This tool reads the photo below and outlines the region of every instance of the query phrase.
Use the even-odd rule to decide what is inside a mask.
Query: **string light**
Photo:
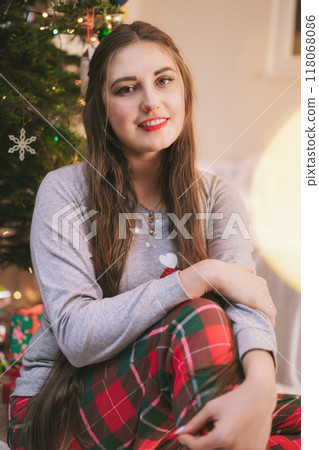
[[[91,39],[92,42],[95,42],[96,41],[96,37],[93,36]]]
[[[59,136],[55,136],[54,139],[55,142],[57,142],[59,138],[57,137]]]
[[[3,98],[4,101],[6,98],[5,94],[2,98]]]
[[[57,28],[54,28],[52,32],[53,32],[54,35],[57,35],[59,32]]]
[[[46,18],[48,17],[48,13],[47,12],[43,12],[42,15],[45,19]]]
[[[73,29],[67,29],[67,33],[71,34],[74,33],[75,30]]]
[[[52,86],[52,90],[56,90],[56,87],[54,86]]]
[[[45,30],[45,28],[46,27],[42,26],[40,28],[41,31]]]
[[[15,291],[13,294],[14,299],[18,300],[22,298],[22,295],[20,291]]]
[[[11,233],[7,230],[3,232],[3,236],[6,236],[10,234]]]
[[[77,21],[79,22],[77,23],[82,23],[84,19],[81,17],[80,18],[79,17]]]
[[[113,18],[109,15],[107,15],[106,18],[106,20],[110,20]]]
[[[29,273],[32,274],[33,274],[33,271],[31,267],[28,267]]]

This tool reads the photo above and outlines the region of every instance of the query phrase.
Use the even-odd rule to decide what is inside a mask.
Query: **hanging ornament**
[[[114,6],[112,7],[111,8],[111,12],[113,8],[113,11],[106,15],[105,19],[110,29],[113,30],[119,25],[125,21],[128,15],[128,11],[126,7],[127,6],[123,6],[126,2],[126,0],[114,0],[110,3]]]
[[[94,27],[95,13],[95,7],[93,7],[92,14],[90,17],[89,8],[87,8],[87,36],[88,46],[87,50],[83,54],[81,59],[80,68],[81,90],[82,97],[85,97],[88,85],[89,80],[88,75],[89,66],[93,53],[93,49],[91,44],[91,40]]]
[[[92,10],[92,14],[90,17],[89,9],[87,6],[87,39],[88,45],[90,45],[94,27],[95,15],[95,8],[94,6]]]
[[[9,135],[9,139],[13,141],[16,145],[15,145],[8,150],[9,153],[12,153],[18,150],[19,150],[19,157],[21,161],[23,161],[25,157],[25,151],[27,151],[32,154],[35,154],[36,152],[34,149],[29,146],[29,144],[35,141],[36,137],[35,136],[25,139],[25,130],[23,127],[20,131],[20,138],[14,137],[13,135]]]
[[[81,94],[84,98],[85,97],[88,85],[89,78],[88,75],[89,66],[93,52],[92,46],[89,44],[88,48],[83,54],[81,59],[80,68],[81,89]]]
[[[31,137],[26,139],[24,125],[24,104],[23,102],[22,115],[22,128],[20,131],[20,138],[14,137],[13,135],[9,135],[9,139],[13,141],[16,145],[15,145],[8,150],[8,153],[12,153],[19,150],[19,158],[22,162],[23,161],[25,157],[25,151],[27,151],[32,154],[36,154],[36,151],[28,145],[30,144],[36,140],[36,137],[34,136]]]
[[[107,35],[111,33],[112,30],[110,25],[104,25],[98,30],[97,34],[98,40],[101,42]]]

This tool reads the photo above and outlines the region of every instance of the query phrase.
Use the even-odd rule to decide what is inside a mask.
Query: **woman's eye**
[[[160,78],[157,82],[159,85],[164,85],[162,86],[169,84],[172,80],[173,82],[173,78],[169,77],[164,77]]]
[[[134,91],[134,87],[132,86],[125,86],[121,88],[117,91],[117,94],[121,95],[125,95],[130,94]]]

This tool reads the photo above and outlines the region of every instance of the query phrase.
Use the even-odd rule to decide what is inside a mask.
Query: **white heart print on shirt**
[[[166,255],[160,255],[159,257],[159,261],[166,267],[172,268],[174,269],[177,265],[177,258],[175,254],[173,253],[166,253]]]

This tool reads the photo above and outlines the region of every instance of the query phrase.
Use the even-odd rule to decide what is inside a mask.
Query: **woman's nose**
[[[144,112],[148,112],[157,110],[159,107],[159,99],[158,97],[152,88],[147,88],[149,89],[144,89],[143,94],[141,105],[141,107]]]

